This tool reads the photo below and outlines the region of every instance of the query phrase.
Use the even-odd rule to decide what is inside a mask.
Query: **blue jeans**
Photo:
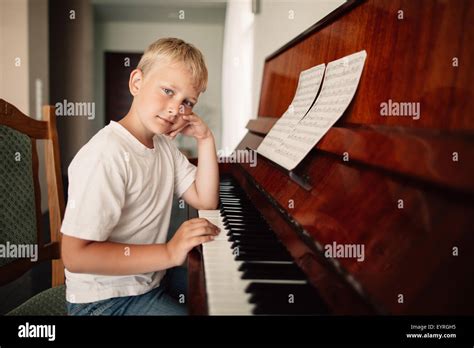
[[[117,297],[89,303],[71,303],[67,302],[68,315],[77,316],[123,315],[187,315],[187,309],[185,304],[179,302],[180,296],[184,295],[185,302],[187,298],[187,269],[184,267],[177,267],[168,270],[159,287],[141,295],[133,296]]]

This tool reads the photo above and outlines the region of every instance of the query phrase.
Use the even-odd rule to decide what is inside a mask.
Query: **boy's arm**
[[[66,268],[72,273],[86,273],[106,275],[123,275],[138,274],[158,271],[181,265],[185,260],[187,254],[193,247],[212,240],[220,232],[218,228],[205,219],[195,218],[183,223],[169,242],[165,244],[156,244],[146,245],[126,244],[106,241],[102,242],[85,240],[63,234],[61,246],[62,250],[62,259]]]
[[[183,195],[183,199],[192,206],[197,209],[204,209],[208,210],[217,209],[218,203],[219,181],[219,173],[214,138],[211,131],[207,127],[196,115],[185,116],[195,128],[195,130],[192,135],[196,138],[198,147],[198,162],[196,178],[192,185],[187,189]]]
[[[165,244],[138,245],[126,244],[104,241],[105,242],[88,241],[63,234],[62,241],[62,258],[65,266],[70,272],[79,273],[87,273],[107,275],[124,275],[144,273],[167,269],[176,266],[173,261]]]

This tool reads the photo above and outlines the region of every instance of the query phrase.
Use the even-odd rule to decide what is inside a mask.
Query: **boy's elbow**
[[[70,272],[75,273],[81,273],[81,268],[78,262],[77,263],[77,258],[69,253],[63,251],[61,256],[65,269],[66,269]]]
[[[197,207],[197,209],[204,210],[214,210],[218,209],[219,202],[218,198],[215,198],[215,199],[203,201],[200,202],[199,207]]]
[[[209,210],[214,210],[218,209],[219,203],[219,198],[217,195],[213,200],[209,202],[210,207]]]
[[[75,273],[79,273],[79,270],[75,261],[74,263],[74,259],[69,253],[62,251],[62,255],[61,256],[65,269],[66,269],[70,272]]]
[[[201,210],[214,210],[218,209],[218,203],[202,203],[197,207],[195,207],[196,209]]]
[[[88,244],[87,242],[80,240],[76,238],[67,236],[68,235],[63,235],[61,246],[61,258],[63,262],[64,266],[69,272],[76,273],[83,273],[84,271],[80,262],[81,258],[79,256],[81,250],[84,246]]]
[[[77,265],[66,257],[63,257],[62,259],[65,269],[66,269],[70,272],[75,273],[81,273],[79,270],[79,269],[80,268],[75,266]]]
[[[202,209],[209,210],[217,210],[218,208],[218,203],[213,203],[215,204],[210,204],[206,206]]]

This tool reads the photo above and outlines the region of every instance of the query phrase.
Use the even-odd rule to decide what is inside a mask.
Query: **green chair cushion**
[[[37,244],[36,204],[33,179],[32,156],[32,146],[31,139],[26,135],[4,125],[0,125],[0,244],[5,245],[8,243],[12,245]],[[4,266],[17,258],[0,258],[0,266]]]
[[[62,316],[67,315],[65,292],[66,288],[64,284],[56,287],[48,289],[34,296],[5,315],[16,316],[56,316]]]

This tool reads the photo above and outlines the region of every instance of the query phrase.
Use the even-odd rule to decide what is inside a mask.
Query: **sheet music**
[[[305,115],[313,102],[320,87],[325,68],[325,64],[321,64],[301,72],[299,78],[298,85],[292,102],[287,110],[278,120],[264,139],[256,151],[273,160],[274,160],[275,149],[277,149],[288,134]]]
[[[349,105],[357,89],[367,54],[364,50],[331,62],[327,66],[321,91],[313,106],[302,120],[296,124],[292,131],[287,133],[280,146],[274,149],[270,159],[289,170],[294,169],[308,153],[342,115]]]

